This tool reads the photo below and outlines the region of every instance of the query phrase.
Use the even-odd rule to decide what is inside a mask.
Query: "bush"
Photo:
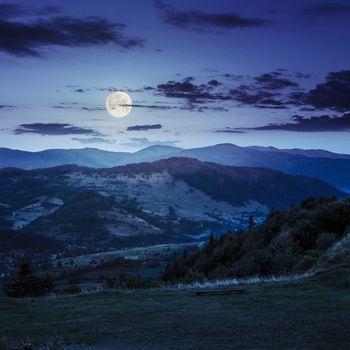
[[[20,267],[17,279],[14,279],[7,285],[6,290],[7,295],[11,297],[35,297],[44,296],[49,294],[55,290],[54,280],[48,275],[44,277],[38,277],[33,273],[29,264],[25,263],[19,266]]]
[[[297,264],[296,269],[299,272],[304,272],[310,269],[314,266],[317,261],[317,258],[311,256],[307,256],[307,255],[300,258]]]
[[[72,279],[73,280],[70,280],[68,285],[63,291],[64,294],[72,294],[72,295],[76,294],[80,294],[81,292],[81,288],[78,284],[77,281]]]
[[[320,250],[326,250],[332,246],[337,240],[337,236],[333,233],[332,233],[324,232],[326,233],[321,233],[318,237],[316,241],[316,248]]]
[[[115,281],[114,283],[113,279],[109,278],[107,278],[104,283],[104,287],[110,289],[112,289],[115,285]]]

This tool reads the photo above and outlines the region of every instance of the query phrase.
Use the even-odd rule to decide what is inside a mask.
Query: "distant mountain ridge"
[[[220,144],[212,146],[189,149],[184,149],[176,147],[157,145],[146,148],[134,153],[122,152],[113,152],[90,148],[80,149],[55,149],[38,152],[32,152],[18,151],[4,148],[0,148],[0,168],[15,167],[26,169],[45,168],[71,164],[94,168],[104,168],[135,163],[150,162],[173,157],[186,157],[193,158],[203,161],[207,161],[225,165],[249,167],[265,167],[293,174],[319,178],[346,192],[350,193],[350,155],[344,154],[338,154],[323,150],[279,149],[272,147],[260,147],[256,146],[242,147],[231,144]]]

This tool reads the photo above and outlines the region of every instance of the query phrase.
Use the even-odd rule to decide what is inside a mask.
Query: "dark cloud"
[[[307,79],[311,78],[311,74],[307,74],[299,72],[296,72],[295,75],[296,78],[301,79]]]
[[[242,80],[244,77],[243,75],[235,74],[227,73],[222,74],[223,77],[233,80],[238,81]]]
[[[299,132],[339,132],[350,131],[350,113],[344,115],[339,117],[326,115],[315,117],[307,118],[303,116],[296,115],[292,117],[292,122],[288,123],[280,124],[271,124],[264,126],[252,128],[241,128],[235,130],[281,130]]]
[[[30,16],[47,16],[59,14],[64,12],[63,8],[59,6],[47,6],[42,8],[38,10],[31,8],[24,8],[16,4],[4,3],[0,5],[0,18],[7,19],[19,17]]]
[[[0,105],[0,110],[8,110],[17,108],[17,106],[11,105]]]
[[[37,15],[42,16],[46,16],[53,15],[65,12],[61,6],[47,6],[37,11]]]
[[[179,28],[199,30],[215,28],[228,29],[236,28],[259,27],[266,26],[268,22],[262,19],[244,17],[238,14],[230,13],[218,13],[216,14],[206,13],[199,11],[179,11],[174,9],[163,1],[161,0],[155,0],[155,4],[161,12],[162,17],[165,22]]]
[[[127,127],[127,130],[130,131],[144,131],[157,129],[161,129],[162,127],[162,125],[160,124],[154,124],[152,125],[136,125]]]
[[[275,95],[276,94],[268,91],[256,91],[252,89],[252,86],[248,85],[241,85],[236,88],[231,90],[230,92],[231,98],[243,104],[248,105],[255,105],[264,100],[274,98]]]
[[[91,112],[101,111],[105,111],[106,108],[103,106],[86,106],[82,104],[77,102],[73,102],[69,103],[62,102],[57,105],[52,106],[52,108],[56,109],[71,110],[81,110]]]
[[[141,40],[125,36],[122,32],[125,26],[119,23],[110,23],[103,19],[96,17],[90,17],[85,19],[73,18],[65,16],[46,19],[41,19],[31,23],[14,21],[10,21],[7,19],[0,19],[0,50],[13,55],[20,56],[41,56],[41,49],[46,47],[53,46],[75,47],[80,46],[103,45],[110,43],[128,49],[139,46],[143,44]]]
[[[289,79],[290,74],[285,70],[280,69],[273,72],[262,74],[254,77],[233,75],[228,73],[219,75],[230,80],[229,81],[213,79],[206,83],[196,84],[194,77],[188,77],[178,81],[171,80],[166,83],[158,85],[154,92],[156,94],[172,98],[184,99],[187,103],[186,109],[198,111],[203,111],[207,109],[226,111],[228,106],[222,107],[222,102],[226,101],[259,108],[282,109],[286,109],[295,104],[297,99],[301,99],[299,95],[290,95],[294,93],[300,93],[301,88],[298,82]],[[244,78],[245,84],[234,86],[236,81],[241,81]],[[215,106],[209,105],[217,102]],[[300,76],[299,79],[305,78]]]
[[[169,81],[163,84],[158,84],[156,92],[167,97],[176,98],[181,98],[193,103],[198,103],[202,101],[215,100],[228,100],[231,98],[220,92],[213,92],[213,88],[214,88],[221,84],[218,82],[214,85],[212,80],[210,84],[200,84],[198,85],[192,82],[193,78],[191,76],[180,81]]]
[[[306,8],[302,11],[302,15],[308,17],[323,17],[328,18],[331,16],[345,16],[343,15],[349,16],[350,14],[350,5],[334,2],[325,2],[321,3],[315,4]]]
[[[88,107],[84,106],[80,108],[81,110],[86,111],[93,112],[100,111],[104,111],[107,109],[104,107],[100,106]]]
[[[246,132],[244,131],[228,127],[225,128],[221,129],[214,130],[216,131],[214,132],[221,133],[227,133],[242,134]]]
[[[101,134],[94,130],[87,128],[78,127],[70,124],[64,123],[33,123],[29,124],[21,124],[14,130],[14,134],[24,134],[29,133],[38,134],[43,136],[50,135],[71,135],[75,134],[80,135],[86,135],[101,136]]]
[[[208,84],[208,85],[215,86],[215,87],[221,85],[222,83],[215,79],[213,79],[209,81]]]
[[[16,17],[26,12],[24,12],[19,5],[14,4],[4,3],[5,4],[0,4],[0,19],[6,18],[8,19],[9,18]]]
[[[350,70],[343,70],[336,72],[332,72],[327,75],[325,82],[317,85],[316,87],[305,94],[302,94],[295,100],[303,103],[308,104],[318,109],[332,109],[340,111],[346,111],[350,110]]]
[[[135,108],[143,108],[153,110],[165,110],[174,109],[178,109],[180,108],[176,106],[164,105],[155,105],[139,104],[135,103],[137,104],[132,104],[132,107]]]
[[[297,83],[290,80],[286,78],[281,77],[282,73],[280,72],[271,72],[273,73],[268,73],[260,75],[254,78],[257,82],[263,85],[266,89],[273,90],[278,90],[289,87],[296,87],[300,86]]]
[[[84,89],[80,88],[77,89],[73,91],[80,93],[84,93],[86,91]]]
[[[89,138],[71,138],[72,141],[76,141],[82,144],[102,143],[107,144],[115,144],[117,140],[113,139],[109,139],[100,137],[93,137]]]

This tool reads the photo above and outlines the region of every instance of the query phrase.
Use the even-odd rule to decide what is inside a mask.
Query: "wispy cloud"
[[[17,106],[11,105],[0,105],[0,110],[9,110],[13,109],[18,108]]]
[[[314,4],[305,8],[306,9],[302,10],[301,15],[310,18],[324,18],[329,19],[330,17],[349,16],[350,16],[350,5],[348,4],[333,2],[321,2],[323,3]]]
[[[92,129],[80,127],[65,123],[33,123],[29,124],[21,124],[14,130],[14,134],[20,135],[21,134],[27,134],[29,133],[34,134],[38,134],[43,136],[52,135],[85,135],[102,136],[100,133]]]
[[[226,133],[241,134],[245,133],[245,131],[236,129],[234,128],[227,127],[225,128],[215,130],[215,132],[220,133]]]
[[[130,131],[146,131],[150,130],[161,129],[162,127],[162,125],[160,124],[154,124],[152,125],[136,125],[127,127],[127,130]]]
[[[298,132],[345,132],[350,131],[350,113],[344,115],[339,117],[326,115],[315,117],[307,118],[303,116],[296,115],[292,117],[292,121],[287,123],[275,124],[270,124],[263,126],[251,128],[244,128],[232,129],[237,131],[250,130],[266,131],[269,130],[280,130]]]
[[[162,0],[155,0],[156,5],[160,11],[162,19],[167,23],[178,28],[198,30],[208,30],[217,28],[226,29],[240,28],[261,27],[268,25],[268,21],[258,18],[245,17],[235,13],[217,13],[215,14],[202,12],[196,10],[184,11],[176,10],[171,6]]]
[[[5,4],[0,4],[0,18],[8,19],[13,18],[27,16],[45,16],[56,15],[64,12],[64,9],[60,6],[47,6],[37,9],[29,7],[25,8],[17,4],[3,3]]]
[[[136,38],[132,38],[124,34],[125,25],[121,23],[109,22],[104,19],[96,17],[82,18],[73,18],[68,16],[64,16],[40,19],[33,22],[13,21],[9,19],[26,11],[16,5],[5,5],[2,5],[2,17],[0,14],[0,50],[9,54],[19,56],[42,56],[42,48],[53,46],[73,47],[84,46],[96,46],[111,43],[126,49],[143,46],[143,40]],[[47,7],[42,10],[42,14],[55,13],[59,9],[55,7]]]

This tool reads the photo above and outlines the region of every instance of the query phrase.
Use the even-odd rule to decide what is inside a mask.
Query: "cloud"
[[[221,129],[214,130],[216,131],[214,132],[221,133],[228,133],[241,134],[245,133],[245,131],[232,128],[228,127],[225,128]]]
[[[193,103],[199,103],[200,101],[217,100],[228,100],[231,98],[219,92],[213,92],[214,88],[221,84],[217,81],[215,86],[212,79],[208,84],[200,84],[198,85],[192,82],[193,78],[191,76],[180,81],[168,81],[167,83],[159,84],[157,87],[157,93],[167,97],[176,98],[181,98]]]
[[[37,15],[42,16],[46,16],[53,15],[65,12],[61,6],[46,6],[37,11]]]
[[[91,112],[101,111],[105,111],[107,109],[103,106],[85,106],[80,103],[76,102],[69,103],[61,102],[57,105],[53,105],[52,108],[56,109],[71,110],[81,110]]]
[[[178,109],[180,108],[176,106],[164,105],[157,105],[137,104],[138,103],[134,104],[133,102],[132,107],[135,108],[140,108],[160,110]]]
[[[155,124],[151,125],[136,125],[127,127],[127,131],[144,131],[157,129],[161,129],[162,127],[162,125],[160,124]]]
[[[216,28],[227,29],[239,28],[260,27],[268,25],[268,21],[261,19],[244,17],[238,14],[232,13],[220,13],[214,14],[191,10],[192,11],[179,11],[174,9],[162,0],[155,0],[155,4],[161,12],[162,18],[165,22],[178,28],[199,30]]]
[[[106,109],[106,108],[101,106],[89,107],[84,106],[80,108],[82,109],[81,110],[93,112],[98,111],[105,111]]]
[[[24,13],[25,13],[20,7],[19,5],[6,3],[4,4],[0,4],[0,19],[5,18],[9,18],[16,17]]]
[[[292,122],[288,123],[280,124],[271,124],[264,126],[252,128],[239,128],[235,130],[281,130],[299,132],[339,132],[350,131],[350,112],[340,117],[325,115],[317,117],[306,118],[302,116],[296,115],[292,117]]]
[[[254,77],[244,76],[238,76],[227,73],[219,75],[227,80],[220,81],[216,79],[212,79],[205,83],[196,83],[194,77],[188,77],[178,81],[171,80],[166,83],[159,84],[154,91],[154,95],[160,95],[171,98],[183,99],[187,102],[186,109],[198,111],[202,112],[209,109],[219,111],[227,111],[227,106],[223,106],[222,102],[237,102],[241,105],[246,105],[258,108],[286,109],[295,104],[295,94],[292,99],[289,94],[299,92],[300,94],[301,88],[299,83],[289,78],[290,74],[285,70],[276,70],[276,71],[259,75]],[[241,81],[244,77],[245,84],[234,86],[237,81]],[[297,79],[306,79],[306,75],[299,74]]]
[[[286,78],[281,77],[282,73],[277,71],[275,72],[262,74],[254,78],[255,80],[267,89],[273,90],[277,90],[289,87],[297,87],[300,85],[299,84],[290,80]]]
[[[57,14],[62,13],[64,12],[63,8],[59,6],[47,6],[37,10],[30,8],[26,8],[26,9],[16,4],[12,4],[6,3],[4,4],[0,4],[0,18],[2,18],[6,19],[27,16],[48,16]]]
[[[44,136],[51,135],[84,135],[103,136],[98,132],[91,129],[74,126],[70,124],[64,123],[33,123],[29,124],[22,124],[14,130],[14,134],[24,134],[28,133],[37,134]]]
[[[345,111],[350,110],[350,70],[344,70],[336,72],[332,72],[327,75],[325,82],[317,85],[316,87],[305,94],[301,94],[297,100],[298,101],[303,103],[308,104],[318,109],[332,109],[340,111]]]
[[[102,143],[107,144],[115,144],[117,140],[113,139],[109,139],[100,137],[93,137],[89,138],[71,138],[72,141],[76,141],[82,144]]]
[[[305,8],[301,13],[302,16],[314,18],[319,18],[321,17],[328,18],[331,16],[349,16],[350,14],[350,5],[340,3],[332,2],[322,2],[324,3],[315,4],[311,6]]]
[[[130,38],[122,33],[125,25],[118,23],[110,23],[103,19],[96,17],[91,17],[83,19],[62,16],[48,19],[40,19],[30,23],[26,22],[10,21],[6,18],[0,19],[0,50],[9,54],[19,56],[42,56],[42,48],[46,48],[52,46],[72,47],[85,46],[93,46],[103,45],[111,43],[126,49],[142,46],[144,41],[136,38]],[[10,12],[11,8],[6,10]]]
[[[260,102],[261,101],[268,99],[272,99],[275,95],[275,94],[268,91],[256,91],[252,92],[252,87],[248,85],[241,85],[236,88],[231,90],[230,94],[234,100],[235,100],[243,104],[250,105],[254,105]]]
[[[11,105],[0,105],[0,110],[8,110],[17,108],[17,106]]]
[[[181,141],[173,141],[169,140],[161,141],[149,141],[149,139],[144,137],[145,138],[140,138],[134,137],[136,138],[132,138],[128,139],[132,142],[125,143],[121,144],[124,145],[134,147],[141,147],[143,148],[155,145],[163,145],[168,146],[172,146]]]

